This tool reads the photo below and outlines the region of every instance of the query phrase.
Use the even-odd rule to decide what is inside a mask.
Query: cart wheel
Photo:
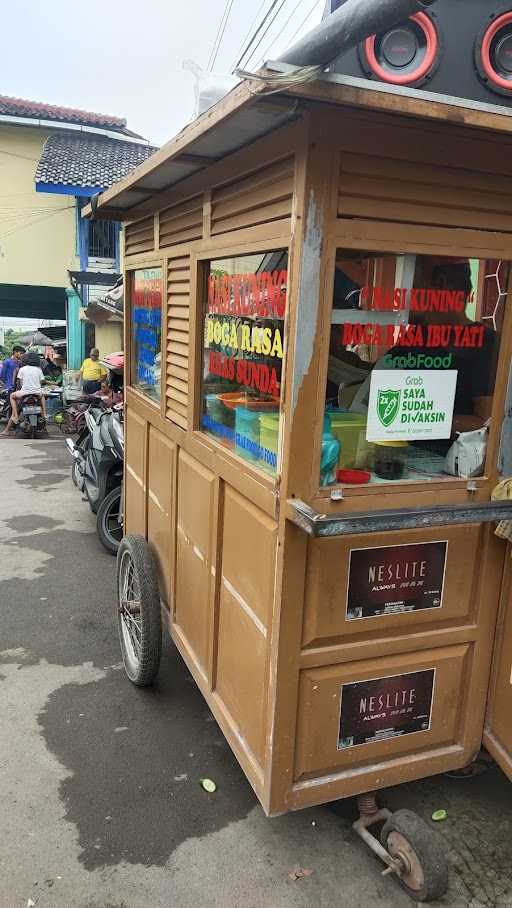
[[[402,860],[404,871],[398,878],[400,885],[412,899],[418,902],[428,902],[443,897],[448,887],[448,870],[445,858],[442,839],[436,831],[430,828],[419,816],[410,810],[402,809],[392,815],[383,826],[381,833],[381,842],[391,856]]]
[[[148,686],[154,681],[159,669],[162,639],[160,601],[155,563],[151,552],[144,537],[136,535],[124,536],[119,548],[117,558],[118,614],[118,628],[125,670],[130,681],[138,686]]]

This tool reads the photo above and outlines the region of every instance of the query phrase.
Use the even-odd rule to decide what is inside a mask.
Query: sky
[[[153,0],[89,0],[82,4],[61,0],[18,0],[3,6],[0,39],[0,94],[126,117],[130,129],[159,145],[171,138],[194,117],[196,81],[192,73],[183,68],[184,61],[190,59],[206,72],[223,13],[229,8],[229,15],[213,71],[221,75],[229,74],[251,34],[273,3],[273,14],[278,14],[265,35],[268,20],[255,42],[261,41],[248,65],[249,70],[256,69],[264,59],[276,59],[283,50],[320,21],[326,0]]]

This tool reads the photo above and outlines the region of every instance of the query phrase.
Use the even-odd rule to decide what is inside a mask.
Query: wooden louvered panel
[[[188,395],[188,380],[183,380],[179,378],[172,372],[172,387],[178,391],[182,392],[183,394]]]
[[[178,318],[174,316],[172,322],[172,329],[168,333],[168,337],[171,341],[173,339],[173,335],[177,332],[181,332],[186,333],[188,338],[189,324],[189,319]]]
[[[190,294],[190,283],[180,282],[174,280],[168,285],[168,290],[169,294],[178,295],[182,294],[188,297]]]
[[[286,220],[291,217],[294,179],[294,158],[290,157],[260,169],[245,177],[219,187],[213,191],[211,203],[211,231],[213,235],[278,220]]]
[[[171,357],[171,361],[168,365],[168,369],[167,372],[168,376],[172,376],[178,382],[188,382],[188,370],[174,364]]]
[[[190,305],[184,305],[182,299],[178,299],[179,305],[174,305],[174,316],[178,319],[183,319],[188,321],[190,312]]]
[[[168,372],[172,371],[171,367],[175,368],[176,370],[180,369],[184,371],[188,376],[188,360],[186,356],[180,355],[180,352],[175,352],[171,354],[168,350],[167,360],[168,366]]]
[[[168,308],[166,358],[166,416],[183,428],[188,428],[189,375],[188,368],[189,364],[190,324],[190,260],[188,256],[179,256],[168,260],[167,289]]]
[[[389,221],[418,223],[441,226],[454,226],[504,232],[512,231],[512,180],[500,179],[500,183],[483,173],[466,172],[460,180],[460,172],[451,167],[421,165],[370,156],[342,153],[339,182],[338,216],[342,218],[359,218]]]
[[[169,330],[167,336],[168,340],[171,344],[174,342],[188,347],[189,343],[189,335],[188,331],[176,330]]]
[[[160,213],[159,226],[159,237],[160,247],[164,248],[182,243],[201,239],[203,232],[203,199],[202,194],[184,202],[166,209]]]
[[[143,220],[126,225],[125,230],[125,256],[131,256],[146,252],[151,252],[154,248],[154,221],[152,216]]]

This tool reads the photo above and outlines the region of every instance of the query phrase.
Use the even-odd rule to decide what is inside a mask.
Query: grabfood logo
[[[452,368],[453,354],[447,354],[442,356],[419,353],[415,354],[409,353],[406,355],[396,355],[388,354],[384,356],[383,363],[383,368],[390,369],[448,369]]]
[[[379,420],[385,428],[389,427],[397,417],[399,409],[401,395],[401,391],[389,389],[384,391],[378,391],[377,406],[377,412]]]

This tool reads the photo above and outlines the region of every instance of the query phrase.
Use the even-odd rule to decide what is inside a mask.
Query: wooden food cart
[[[137,683],[149,683],[158,667],[161,601],[165,623],[268,816],[467,766],[481,746],[506,545],[494,535],[495,521],[510,514],[510,504],[490,500],[501,473],[511,472],[500,449],[512,347],[512,308],[507,300],[512,256],[512,117],[370,85],[364,89],[335,76],[267,94],[262,83],[242,84],[98,200],[96,217],[123,220],[126,287],[126,402],[125,539],[119,554],[121,639],[128,675]],[[404,820],[386,823],[381,854],[416,899],[434,897],[446,884],[445,872],[424,866],[440,857],[407,813]],[[362,801],[362,836],[374,810],[372,797]],[[151,557],[156,561],[158,589],[152,576]]]

